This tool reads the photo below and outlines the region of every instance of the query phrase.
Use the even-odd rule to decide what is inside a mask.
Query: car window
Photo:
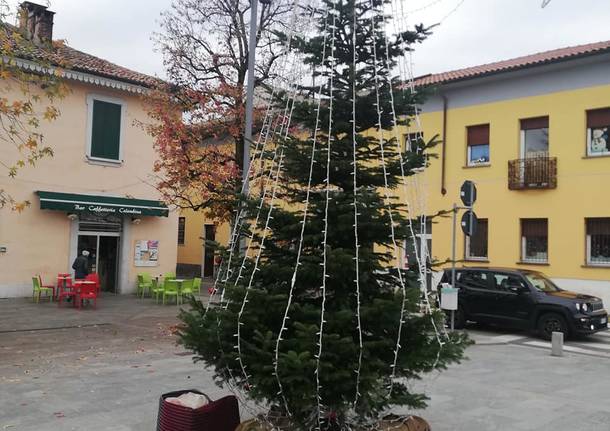
[[[505,292],[511,291],[510,287],[518,286],[524,289],[528,289],[522,278],[514,275],[502,273],[494,273],[492,279],[494,287],[497,290]]]
[[[480,271],[468,271],[463,274],[459,280],[461,285],[466,287],[480,289],[489,289],[489,277],[488,273]]]
[[[441,278],[441,283],[447,283],[451,284],[452,279],[452,275],[451,270],[446,270],[443,275],[442,280]],[[461,270],[456,270],[455,274],[456,280],[456,281],[460,281],[463,271]]]
[[[554,292],[560,290],[552,281],[545,277],[541,274],[537,273],[526,273],[525,275],[529,282],[533,285],[535,289],[545,292]]]

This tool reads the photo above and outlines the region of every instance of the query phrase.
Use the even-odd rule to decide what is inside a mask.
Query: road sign
[[[473,205],[476,200],[477,196],[477,190],[475,185],[472,181],[466,180],[462,185],[460,191],[460,196],[462,201],[465,206],[470,207]]]
[[[474,235],[476,231],[478,220],[476,215],[473,211],[469,210],[463,214],[461,221],[461,228],[465,235],[470,236]]]

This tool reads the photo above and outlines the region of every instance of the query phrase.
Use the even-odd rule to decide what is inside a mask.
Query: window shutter
[[[529,237],[547,237],[548,233],[548,219],[522,219],[521,224],[522,232],[522,236]]]
[[[539,117],[520,120],[521,126],[521,130],[540,129],[549,127],[549,119],[549,116]]]
[[[489,145],[489,124],[483,124],[485,125],[469,126],[467,128],[467,143],[469,146],[476,145]]]
[[[587,235],[610,235],[610,218],[588,218],[587,221]]]
[[[610,126],[610,108],[599,109],[591,110],[587,111],[587,128],[593,128],[606,127]]]
[[[120,156],[121,111],[122,106],[118,104],[95,100],[94,99],[93,104],[91,147],[91,156],[101,158],[115,160],[119,160]]]

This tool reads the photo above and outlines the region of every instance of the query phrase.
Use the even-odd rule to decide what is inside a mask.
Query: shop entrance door
[[[116,293],[118,276],[120,233],[105,233],[90,233],[78,235],[78,255],[81,255],[83,250],[89,250],[89,273],[97,272],[100,279],[101,290]]]

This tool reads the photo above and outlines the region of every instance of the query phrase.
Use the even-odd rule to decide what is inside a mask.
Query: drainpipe
[[[447,120],[447,114],[448,100],[445,95],[441,95],[443,102],[443,116],[442,143],[441,176],[441,194],[446,195],[447,191],[445,187],[446,167],[446,152]]]

